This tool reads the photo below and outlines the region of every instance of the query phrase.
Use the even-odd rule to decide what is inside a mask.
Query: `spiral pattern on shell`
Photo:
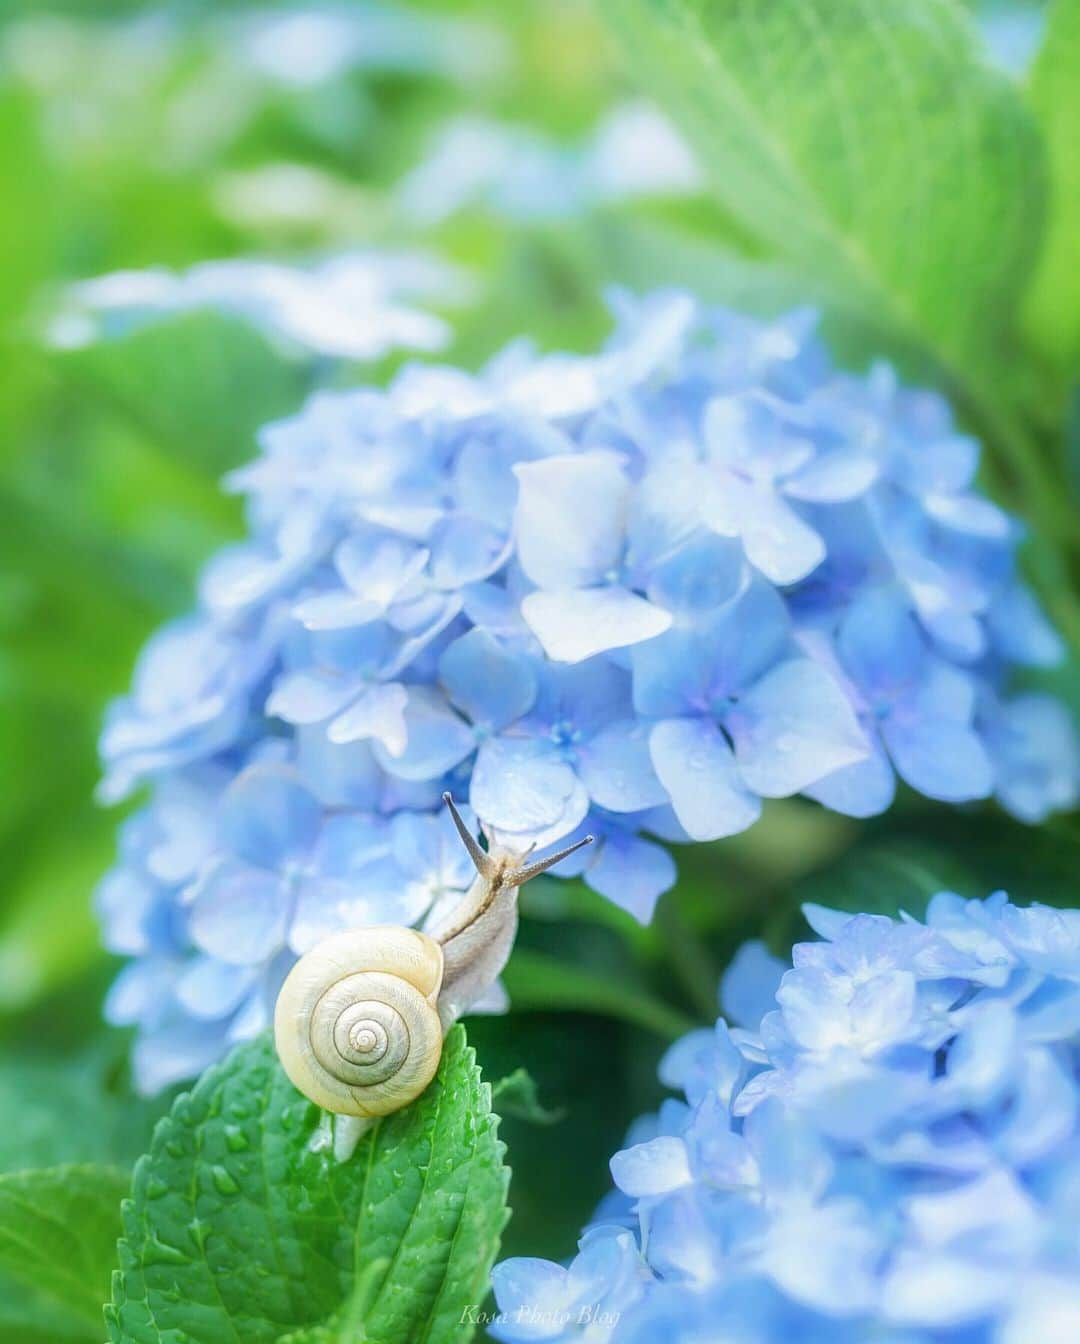
[[[307,952],[292,969],[281,990],[275,1012],[275,1041],[282,1064],[294,1085],[321,1108],[340,1114],[372,1117],[388,1114],[412,1102],[431,1082],[441,1055],[443,1031],[436,1004],[443,975],[442,947],[422,933],[402,927],[366,927],[332,935]]]

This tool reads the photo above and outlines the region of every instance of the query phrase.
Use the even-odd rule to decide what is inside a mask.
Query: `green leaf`
[[[4,1274],[0,1274],[0,1344],[100,1344],[103,1328],[99,1316],[93,1327],[80,1317],[58,1307],[39,1291]]]
[[[565,1107],[551,1109],[543,1106],[540,1101],[536,1082],[525,1068],[520,1067],[492,1085],[492,1100],[501,1116],[518,1118],[533,1124],[547,1126],[560,1123],[568,1114]]]
[[[799,900],[857,913],[884,914],[894,919],[901,909],[921,918],[931,896],[942,890],[958,890],[969,896],[985,896],[986,892],[977,888],[969,868],[962,857],[942,846],[905,836],[858,846],[838,863],[798,884],[797,891]],[[792,921],[798,918],[794,906],[788,913]]]
[[[112,1032],[105,1044],[77,1057],[60,1059],[21,1057],[9,1053],[0,1059],[0,1173],[9,1173],[19,1181],[40,1174],[28,1168],[116,1173],[116,1167],[132,1161],[148,1144],[154,1120],[161,1112],[161,1103],[135,1098],[115,1075],[124,1044],[121,1035]],[[101,1304],[108,1296],[109,1276],[115,1261],[115,1242],[120,1233],[120,1201],[129,1188],[130,1176],[124,1172],[111,1204],[111,1221],[101,1275],[94,1281],[95,1300],[93,1318],[60,1303],[37,1283],[14,1277],[0,1254],[0,1344],[100,1344],[103,1331]],[[51,1005],[57,1012],[97,1014],[99,994],[87,1005],[69,990],[62,1004]],[[36,1039],[44,1034],[34,1019],[23,1019],[19,1030]],[[0,1175],[0,1183],[7,1187],[9,1176]]]
[[[10,1173],[0,1176],[0,1272],[27,1286],[34,1293],[28,1325],[47,1325],[57,1312],[86,1327],[91,1336],[101,1337],[102,1305],[106,1297],[120,1228],[120,1202],[128,1190],[128,1178],[125,1172],[104,1166],[72,1165]]]
[[[774,911],[767,926],[770,940],[778,951],[786,954],[792,941],[808,935],[796,906],[804,900],[847,911],[884,914],[894,918],[903,909],[921,920],[929,898],[941,891],[952,891],[967,899],[984,899],[996,890],[1004,890],[1017,906],[1038,902],[1055,906],[1075,905],[1075,875],[1080,865],[1080,833],[1064,818],[1040,827],[1030,827],[1000,815],[990,817],[989,809],[963,814],[942,809],[921,809],[880,820],[877,834],[866,830],[848,853],[794,884],[792,904]]]
[[[84,389],[128,416],[139,428],[197,469],[215,475],[251,457],[255,432],[264,423],[297,410],[303,398],[306,383],[303,367],[276,354],[265,339],[244,322],[209,312],[193,312],[163,319],[115,339],[56,354],[55,366]]]
[[[369,1344],[370,1338],[365,1331],[364,1318],[390,1265],[387,1259],[372,1261],[358,1277],[355,1285],[346,1303],[328,1322],[307,1327],[282,1337],[278,1344]]]
[[[722,203],[738,220],[855,309],[886,316],[897,331],[938,352],[947,364],[980,362],[1014,305],[1032,260],[1041,224],[1043,183],[1039,139],[1015,89],[984,62],[970,21],[948,0],[732,0],[601,0],[602,9],[651,91],[663,99],[694,141]]]
[[[588,221],[596,240],[593,272],[598,278],[643,290],[664,284],[689,288],[706,301],[765,316],[775,316],[808,300],[806,280],[771,257],[749,254],[738,247],[736,239],[722,236],[714,229],[689,228],[682,224],[640,209],[596,214]]]
[[[124,1239],[107,1317],[112,1340],[132,1344],[171,1341],[183,1333],[205,1344],[262,1344],[298,1333],[307,1341],[367,1338],[375,1344],[443,1344],[468,1338],[459,1324],[463,1308],[481,1302],[505,1218],[507,1179],[490,1099],[460,1025],[447,1036],[437,1079],[413,1105],[375,1124],[348,1163],[337,1163],[321,1141],[320,1112],[289,1084],[266,1037],[240,1047],[225,1061],[209,1070],[157,1128],[150,1153],[137,1165],[132,1198],[124,1207]],[[354,1319],[358,1292],[363,1301],[362,1337]]]
[[[613,1017],[644,1027],[666,1039],[677,1039],[698,1024],[670,1005],[635,986],[630,987],[603,973],[518,946],[502,976],[514,1010],[533,1010],[587,1012]]]
[[[1080,367],[1080,266],[1077,262],[1077,240],[1080,235],[1080,35],[1080,0],[1056,0],[1049,6],[1046,35],[1031,74],[1031,100],[1044,132],[1051,168],[1051,201],[1046,241],[1029,300],[1027,316],[1031,333],[1044,352],[1068,374]]]
[[[131,1164],[145,1148],[162,1106],[161,1100],[153,1101],[133,1096],[128,1087],[111,1077],[122,1054],[117,1047],[126,1048],[123,1037],[112,1031],[104,1048],[97,1047],[76,1059],[21,1057],[8,1053],[0,1061],[0,1173],[78,1163],[94,1163],[115,1166]],[[70,992],[65,995],[70,1010],[74,998]]]

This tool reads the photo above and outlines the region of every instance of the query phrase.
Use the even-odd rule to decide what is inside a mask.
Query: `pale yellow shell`
[[[440,1059],[444,1032],[436,1005],[443,977],[443,954],[440,945],[422,932],[395,926],[374,926],[344,931],[326,938],[299,959],[284,983],[275,1010],[276,1049],[287,1074],[297,1088],[323,1109],[342,1115],[372,1117],[390,1114],[414,1100],[431,1083]]]

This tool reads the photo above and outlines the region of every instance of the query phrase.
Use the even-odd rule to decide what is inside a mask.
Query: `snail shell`
[[[443,977],[443,952],[439,944],[421,932],[397,926],[373,926],[337,933],[317,944],[296,963],[283,985],[275,1009],[275,1040],[282,1066],[295,1086],[323,1109],[342,1115],[372,1117],[390,1114],[414,1100],[431,1083],[441,1056],[443,1034],[437,1004]]]

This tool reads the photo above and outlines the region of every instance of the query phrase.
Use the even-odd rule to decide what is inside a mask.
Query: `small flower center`
[[[736,706],[738,702],[738,697],[723,691],[715,691],[709,695],[707,702],[708,711],[719,720],[723,720]]]
[[[581,736],[570,720],[561,720],[552,724],[549,731],[550,740],[557,746],[566,749],[572,748]]]

